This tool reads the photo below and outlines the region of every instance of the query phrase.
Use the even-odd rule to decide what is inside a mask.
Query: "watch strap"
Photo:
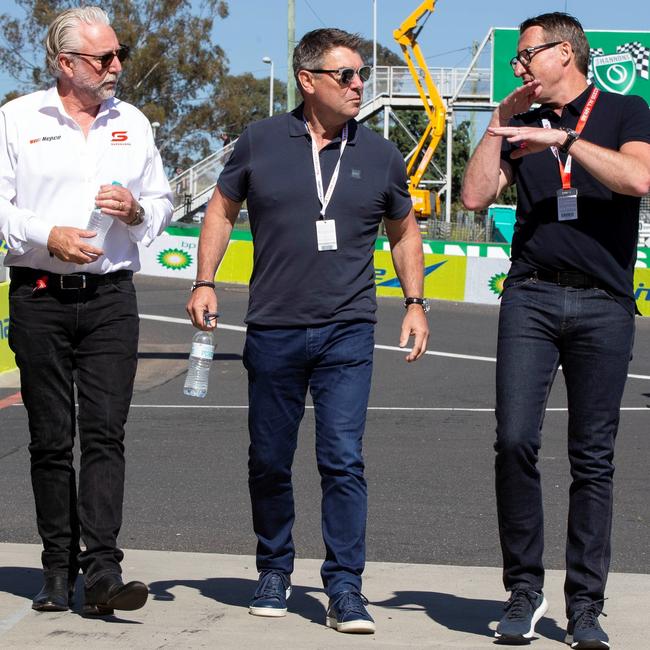
[[[197,280],[193,282],[192,283],[191,288],[191,292],[193,292],[197,289],[201,287],[208,287],[214,289],[215,289],[216,285],[213,281],[201,280]]]
[[[576,131],[567,127],[560,127],[560,129],[566,132],[567,136],[563,144],[558,148],[560,152],[564,153],[564,154],[568,153],[569,149],[578,138],[579,140],[580,134]]]

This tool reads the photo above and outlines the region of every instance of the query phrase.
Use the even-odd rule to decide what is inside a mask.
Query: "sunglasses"
[[[562,41],[557,41],[538,45],[536,46],[526,48],[520,51],[510,60],[510,64],[513,69],[515,68],[518,62],[522,64],[522,66],[527,67],[530,63],[535,54],[543,50],[548,49],[562,43]]]
[[[336,69],[306,69],[306,71],[313,73],[329,73],[334,75],[334,77],[341,85],[346,86],[351,84],[355,75],[358,75],[362,82],[368,81],[372,74],[372,67],[367,65],[361,67],[357,70],[351,67],[347,67]]]
[[[122,44],[121,43],[118,49],[101,55],[97,55],[70,51],[63,52],[61,53],[91,58],[98,62],[101,68],[107,68],[112,62],[115,57],[117,57],[121,64],[123,62],[129,57],[130,50],[129,46]]]

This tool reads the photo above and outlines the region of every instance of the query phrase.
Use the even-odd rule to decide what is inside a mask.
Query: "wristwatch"
[[[137,226],[143,223],[144,219],[145,212],[143,208],[138,202],[134,219],[126,224],[130,227]]]
[[[421,306],[426,314],[430,309],[429,301],[425,298],[413,297],[406,297],[404,300],[404,304],[405,308],[412,304],[417,304]]]
[[[580,136],[578,132],[570,128],[566,127],[558,127],[567,133],[567,136],[563,144],[559,147],[559,151],[565,154],[568,153],[569,149],[572,145]]]

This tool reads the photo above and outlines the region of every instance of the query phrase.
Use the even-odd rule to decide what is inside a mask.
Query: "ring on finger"
[[[124,211],[124,202],[120,201],[119,204],[119,211]]]

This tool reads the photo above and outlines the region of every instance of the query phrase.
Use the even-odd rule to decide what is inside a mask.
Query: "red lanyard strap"
[[[585,126],[600,93],[600,90],[594,86],[579,118],[575,131],[579,134],[581,134]],[[566,165],[561,161],[556,147],[553,147],[553,152],[558,161],[562,184],[562,189],[567,189],[571,188],[571,174],[572,158],[570,154],[567,156]]]

